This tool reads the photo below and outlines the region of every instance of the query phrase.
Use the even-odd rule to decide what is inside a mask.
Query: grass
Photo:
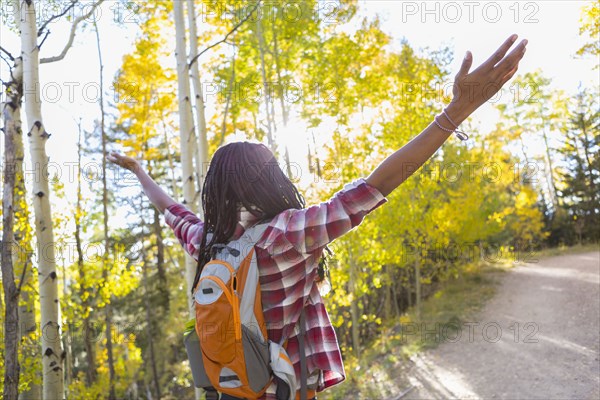
[[[462,326],[463,322],[470,322],[473,318],[496,292],[497,277],[512,267],[511,263],[480,263],[467,266],[459,277],[445,282],[439,290],[429,298],[423,301],[420,313],[414,307],[401,317],[400,321],[405,327],[406,334],[402,335],[402,351],[407,357],[426,349],[434,348],[449,338],[453,338],[456,331],[453,327]]]
[[[538,258],[543,258],[560,255],[568,254],[583,253],[581,252],[600,251],[600,243],[586,243],[588,244],[577,245],[566,247],[568,246],[560,246],[552,248],[543,249],[534,253],[534,256]]]

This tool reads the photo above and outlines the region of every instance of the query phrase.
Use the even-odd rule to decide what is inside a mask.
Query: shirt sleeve
[[[360,224],[366,215],[388,201],[380,191],[366,182],[362,177],[347,184],[327,201],[302,209],[290,209],[282,213],[285,220],[284,227],[284,236],[298,252],[305,254],[313,253],[321,250],[328,244],[337,238],[345,234]]]
[[[276,332],[275,336],[279,341],[280,335],[289,335],[312,291],[316,290],[319,297],[314,280],[317,272],[318,260],[324,247],[335,239],[348,232],[361,223],[364,217],[387,201],[380,191],[368,184],[362,177],[347,184],[327,201],[302,209],[288,209],[277,215],[269,225],[257,246],[267,252],[271,260],[261,265],[260,272],[261,293],[263,304],[268,312],[264,315],[270,321],[276,321],[276,327],[270,327]]]
[[[203,221],[199,218],[183,204],[177,203],[166,208],[164,213],[165,221],[172,229],[175,236],[188,254],[190,254],[196,261],[199,254],[199,248],[204,226]]]

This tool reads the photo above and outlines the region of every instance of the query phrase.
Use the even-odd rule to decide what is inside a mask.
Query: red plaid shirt
[[[318,263],[325,246],[361,223],[365,215],[385,203],[387,199],[375,188],[368,184],[362,177],[345,186],[328,201],[302,209],[289,209],[280,213],[272,220],[255,248],[259,270],[263,309],[269,339],[278,343],[284,334],[288,337],[286,349],[295,368],[298,381],[300,376],[300,361],[297,336],[299,332],[297,324],[303,304],[305,304],[306,357],[309,379],[309,386],[321,391],[343,381],[345,373],[337,338],[315,281]],[[181,203],[166,208],[165,220],[187,252],[197,260],[204,223]],[[275,386],[273,382],[261,399],[275,399]]]

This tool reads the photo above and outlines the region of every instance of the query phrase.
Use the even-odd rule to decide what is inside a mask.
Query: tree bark
[[[147,263],[146,254],[144,248],[143,239],[144,235],[143,234],[145,223],[142,216],[142,243],[143,277],[144,295],[146,319],[146,332],[148,339],[150,358],[152,368],[154,387],[156,391],[157,399],[161,399],[161,392],[155,354],[153,334],[154,322],[153,313],[150,312],[150,303],[148,283]],[[154,226],[157,220],[156,216],[158,212],[155,207],[154,220]],[[140,203],[144,203],[140,198]],[[141,204],[139,209],[142,209]]]
[[[548,139],[545,128],[545,123],[543,117],[542,118],[543,123],[542,130],[542,135],[544,140],[545,146],[545,152],[549,169],[549,175],[548,173],[549,181],[549,185],[550,187],[552,204],[555,212],[558,208],[559,202],[557,194],[557,190],[554,177],[554,169],[552,161]]]
[[[411,277],[412,275],[410,266],[406,272],[407,276],[407,303],[409,308],[413,306],[412,291]]]
[[[38,265],[42,339],[43,375],[43,399],[63,399],[63,364],[64,356],[61,346],[61,337],[58,318],[58,309],[59,305],[52,220],[47,169],[48,159],[45,148],[45,143],[50,135],[45,130],[42,118],[39,73],[39,51],[37,40],[35,1],[22,1],[20,15],[21,44],[23,63],[23,79],[26,111],[31,159],[34,170],[45,172],[39,174],[33,182],[33,200],[39,259]]]
[[[276,71],[278,82],[277,87],[277,91],[281,106],[284,129],[287,128],[288,118],[288,110],[286,106],[285,101],[284,89],[285,87],[284,82],[282,82],[281,67],[279,57],[279,50],[277,38],[277,28],[275,23],[275,19],[272,19],[273,41],[274,48],[273,52],[274,56]],[[286,169],[289,179],[293,179],[290,160],[288,146],[286,143],[284,146],[285,149],[284,154],[284,160],[286,164]],[[273,111],[273,115],[275,114]]]
[[[421,270],[420,257],[418,254],[415,259],[414,267],[415,269],[415,278],[416,298],[415,302],[416,306],[417,317],[420,322],[421,316],[421,296],[422,298],[421,291]]]
[[[401,315],[402,309],[400,305],[399,307],[398,300],[398,296],[396,288],[397,288],[397,284],[395,281],[391,283],[392,298],[393,302],[392,302],[394,309],[396,317],[397,316]],[[402,269],[400,269],[400,276],[399,281],[402,282]],[[401,300],[404,301],[404,299]]]
[[[261,63],[261,74],[263,83],[265,108],[267,120],[267,127],[268,143],[272,152],[277,156],[277,147],[274,138],[273,126],[271,112],[269,107],[270,99],[270,90],[267,78],[266,69],[264,36],[262,30],[261,19],[257,17],[256,26],[256,35],[258,40]]]
[[[18,309],[18,329],[19,344],[22,349],[21,358],[39,356],[38,340],[31,334],[36,332],[35,309],[36,296],[31,265],[31,229],[29,222],[29,212],[26,199],[26,190],[23,171],[24,152],[21,115],[23,88],[23,67],[21,57],[16,57],[11,72],[11,80],[7,86],[8,100],[1,108],[5,112],[12,114],[12,121],[4,120],[5,134],[9,134],[9,126],[12,133],[12,140],[14,159],[14,168],[5,170],[9,172],[14,172],[14,188],[12,205],[14,222],[13,231],[12,263],[14,274],[21,277],[19,294],[20,298]],[[29,381],[29,389],[19,394],[20,398],[24,400],[37,400],[41,397],[40,386]],[[35,375],[37,371],[21,371],[20,381],[23,374],[28,374],[30,379]]]
[[[205,168],[208,161],[208,150],[207,131],[204,98],[199,74],[198,61],[191,64],[191,78],[195,94],[196,128],[197,146],[195,146],[198,155],[197,160],[197,165],[198,201],[197,209],[200,215],[201,219],[204,219],[201,198],[201,192],[205,176]],[[193,0],[187,0],[188,12],[187,11],[190,36],[190,58],[194,58],[198,53],[198,42],[196,22],[195,4]]]
[[[72,350],[71,348],[72,338],[72,330],[68,329],[66,334],[63,334],[62,338],[65,357],[64,365],[65,369],[64,371],[65,387],[65,398],[69,398],[68,388],[71,383],[73,375]],[[68,295],[68,284],[66,278],[66,268],[64,259],[63,257],[62,264],[62,269],[61,269],[63,289],[63,298],[66,298]]]
[[[157,253],[156,258],[157,272],[159,280],[159,287],[158,289],[161,295],[161,304],[164,304],[164,308],[167,314],[170,308],[170,300],[168,288],[168,283],[165,268],[164,255],[165,249],[162,234],[162,228],[160,222],[160,212],[154,207],[153,229],[156,240],[156,251]]]
[[[234,40],[234,51],[231,60],[231,74],[228,85],[227,95],[225,107],[223,114],[223,119],[221,131],[221,137],[219,145],[220,147],[224,143],[226,132],[226,123],[229,110],[231,103],[232,98],[234,91],[235,69],[236,54],[235,51],[235,38]]]
[[[19,289],[15,282],[13,263],[14,252],[18,252],[14,238],[15,180],[16,172],[15,145],[20,127],[20,119],[19,115],[21,99],[21,93],[18,89],[18,79],[22,71],[19,61],[11,71],[16,75],[8,86],[9,90],[6,102],[2,103],[5,142],[4,155],[3,199],[2,212],[3,230],[1,256],[1,267],[5,308],[4,309],[4,377],[3,398],[11,400],[17,399],[20,374],[20,367],[18,358],[19,318],[18,310],[19,298]]]
[[[104,255],[103,253],[103,279],[106,284],[108,279],[110,264],[109,256],[110,252],[110,246],[108,226],[108,193],[106,175],[107,168],[106,163],[106,149],[107,139],[105,131],[105,117],[103,99],[103,65],[99,34],[97,26],[94,22],[99,60],[100,94],[99,102],[100,110],[100,128],[102,156],[102,201],[103,223]],[[106,337],[107,358],[109,370],[109,392],[108,396],[109,400],[115,400],[116,396],[114,387],[115,377],[112,338],[112,312],[111,307],[112,295],[110,295],[105,307]]]
[[[392,313],[391,296],[392,298],[391,290],[391,286],[393,283],[393,279],[391,279],[390,268],[389,264],[384,265],[385,275],[386,279],[387,277],[387,282],[384,289],[385,293],[384,294],[384,311],[385,319],[387,320],[391,319]]]
[[[190,97],[190,82],[188,72],[188,65],[186,59],[186,38],[183,2],[174,0],[173,5],[174,16],[176,32],[176,47],[175,54],[177,61],[178,89],[179,116],[180,122],[180,152],[182,171],[183,195],[184,199],[183,202],[192,212],[196,212],[196,208],[194,204],[195,188],[194,187],[192,158],[193,158],[194,135],[193,118]],[[190,317],[194,319],[195,315],[191,293],[196,269],[196,263],[194,259],[186,253],[185,260],[186,279],[188,291],[188,310]]]
[[[80,284],[79,296],[82,300],[83,322],[82,330],[86,355],[87,368],[86,369],[86,383],[89,387],[95,382],[97,374],[95,362],[95,350],[94,343],[91,339],[92,328],[91,319],[92,306],[89,303],[89,296],[85,293],[90,289],[84,284]],[[82,198],[81,189],[81,154],[82,150],[81,139],[81,125],[79,122],[78,153],[77,184],[77,189],[76,212],[74,217],[75,227],[75,236],[77,256],[77,266],[79,274],[79,279],[82,283],[85,282],[86,276],[81,238],[81,216],[83,212],[81,202]]]
[[[163,138],[166,149],[167,156],[169,167],[171,173],[172,195],[173,197],[177,197],[178,192],[176,183],[175,170],[172,153],[169,144],[166,125],[164,119],[165,118],[161,118],[161,122],[163,127]]]
[[[360,357],[360,337],[359,332],[358,309],[358,302],[356,294],[356,265],[351,253],[349,253],[349,289],[352,293],[353,299],[351,303],[351,315],[352,325],[351,332],[353,348],[355,353],[356,357]]]
[[[580,127],[582,131],[584,139],[584,144],[583,148],[585,156],[586,162],[586,171],[588,172],[589,186],[591,188],[590,195],[592,203],[595,203],[596,193],[596,186],[594,180],[594,176],[592,162],[590,159],[589,148],[591,142],[588,137],[587,128],[587,124],[585,120],[585,114],[581,112],[579,122],[580,120]],[[595,216],[595,209],[592,210]]]
[[[23,357],[39,355],[38,342],[31,334],[36,332],[35,311],[35,290],[31,265],[31,228],[29,222],[29,212],[26,199],[26,190],[23,171],[24,152],[21,117],[21,111],[23,91],[23,80],[22,59],[18,57],[11,72],[12,79],[8,86],[8,91],[11,105],[17,107],[13,112],[13,124],[15,129],[13,138],[15,187],[13,198],[14,225],[13,229],[14,235],[14,245],[12,255],[13,270],[16,275],[22,277],[18,311],[18,334]],[[41,395],[39,385],[30,382],[28,390],[20,393],[20,398],[26,400],[38,400]],[[34,375],[34,371],[27,371],[30,375]],[[3,126],[8,127],[6,119]]]
[[[26,201],[26,189],[24,179],[22,163],[24,158],[22,131],[15,142],[16,180],[14,202],[15,220],[19,225],[14,231],[16,247],[20,253],[13,253],[13,263],[16,275],[23,276],[23,282],[20,294],[21,299],[18,306],[19,320],[19,333],[20,343],[23,349],[22,354],[39,357],[39,341],[31,334],[36,332],[35,307],[36,297],[31,257],[32,252],[31,243],[31,228],[29,224],[29,212]],[[41,396],[41,386],[30,381],[28,390],[19,393],[19,400],[39,400]],[[34,374],[33,370],[28,372]]]
[[[178,88],[178,105],[180,125],[180,160],[182,171],[183,202],[192,212],[196,212],[195,201],[195,188],[193,176],[193,146],[195,148],[193,116],[191,102],[189,71],[186,54],[186,35],[184,2],[179,0],[173,0],[173,10],[176,33],[176,48],[175,53],[177,64]],[[195,312],[192,293],[197,263],[188,253],[184,251],[185,269],[187,288],[187,305],[190,318],[195,318]],[[202,396],[202,389],[194,388],[195,398],[199,400]]]
[[[322,177],[320,162],[317,152],[316,140],[315,139],[314,131],[311,132],[314,152],[314,157],[316,161],[316,170],[317,176],[320,180]]]

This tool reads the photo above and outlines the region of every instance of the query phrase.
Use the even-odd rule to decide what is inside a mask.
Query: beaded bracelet
[[[455,129],[458,129],[458,125],[455,123],[453,121],[447,113],[446,110],[446,108],[444,108],[443,113],[451,124],[453,125]]]
[[[451,124],[456,128],[454,129],[449,129],[442,126],[440,124],[437,120],[439,116],[438,114],[434,119],[434,121],[439,128],[447,132],[451,133],[455,133],[458,138],[462,141],[464,141],[468,139],[468,135],[464,132],[457,129],[458,127],[447,114],[445,109],[444,108],[443,113]]]

